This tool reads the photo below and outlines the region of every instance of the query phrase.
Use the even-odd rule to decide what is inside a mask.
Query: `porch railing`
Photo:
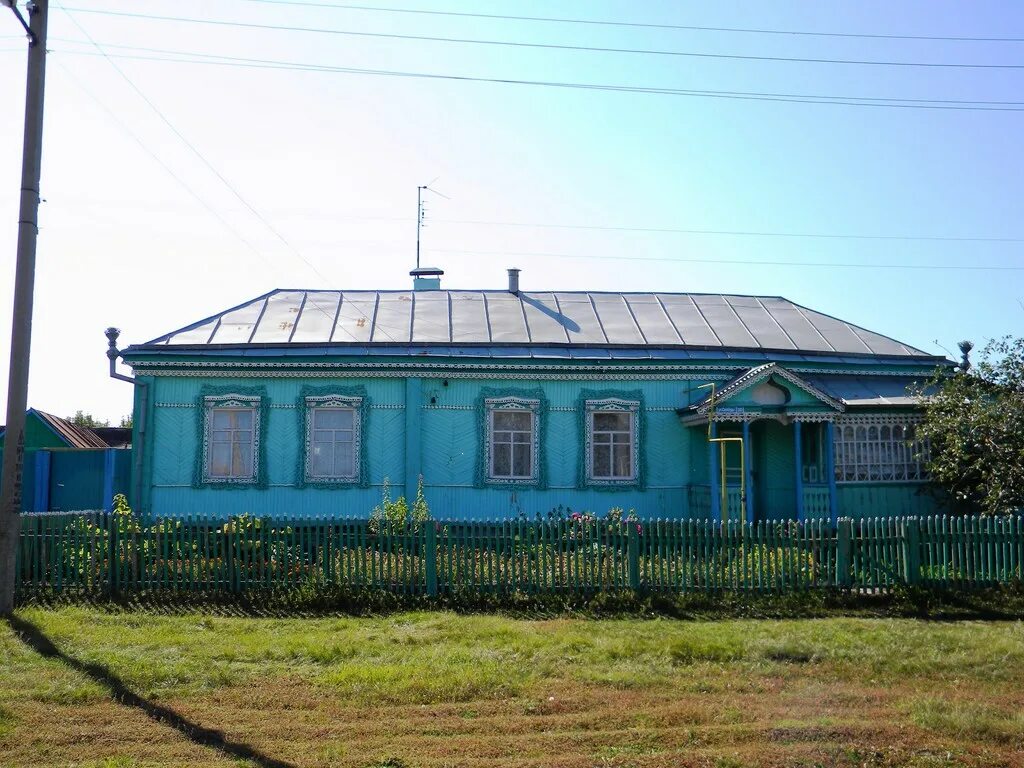
[[[804,520],[831,520],[830,493],[828,485],[816,485],[805,484],[802,489],[803,513]]]

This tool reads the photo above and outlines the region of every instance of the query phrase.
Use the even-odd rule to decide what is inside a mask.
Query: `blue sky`
[[[866,66],[546,50],[239,28],[60,10],[52,9],[38,276],[30,402],[63,415],[80,408],[114,420],[130,410],[130,388],[106,379],[102,328],[118,324],[126,343],[143,341],[276,287],[405,288],[414,257],[416,185],[432,181],[445,196],[430,200],[423,261],[446,269],[446,288],[502,287],[505,267],[521,267],[523,289],[656,290],[779,294],[936,353],[955,352],[957,340],[1024,333],[1024,270],[940,269],[944,266],[1024,267],[1024,243],[692,234],[533,226],[539,224],[840,235],[1023,239],[1024,112],[909,109],[702,98],[139,60],[118,55],[162,56],[117,45],[367,69],[518,79],[692,89],[916,99],[1020,101],[1024,69]],[[1024,43],[846,38],[592,26],[348,10],[252,2],[61,0],[73,8],[354,31],[758,56],[1024,65]],[[1024,38],[1024,7],[1010,3],[850,3],[484,2],[389,0],[386,7],[616,20],[682,25],[901,35]],[[3,307],[11,306],[25,64],[15,20],[0,15],[0,280]],[[167,125],[86,38],[83,28],[187,140],[274,229],[269,229]],[[0,314],[0,338],[9,339],[9,309]]]

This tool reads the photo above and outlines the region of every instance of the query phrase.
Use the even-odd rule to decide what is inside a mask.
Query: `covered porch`
[[[834,463],[834,420],[844,409],[842,404],[774,363],[752,369],[680,413],[682,423],[689,429],[691,454],[691,483],[687,492],[690,517],[742,521],[826,519],[834,523],[838,516],[838,501]]]

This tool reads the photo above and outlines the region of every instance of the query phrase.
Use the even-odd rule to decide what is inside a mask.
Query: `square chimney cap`
[[[445,273],[442,269],[434,267],[422,267],[412,270],[409,274],[414,277],[429,277],[440,276]]]

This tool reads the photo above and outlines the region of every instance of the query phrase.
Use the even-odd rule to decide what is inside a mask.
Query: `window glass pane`
[[[333,442],[333,432],[329,430],[315,430],[313,433],[313,443],[316,444]]]
[[[335,458],[333,472],[334,476],[339,477],[351,477],[355,475],[355,460],[353,446],[351,443],[337,443],[335,447]]]
[[[611,473],[611,447],[607,445],[595,445],[593,449],[593,465],[592,469],[594,477],[609,477]]]
[[[506,444],[494,445],[492,458],[493,468],[493,477],[507,477],[511,475],[511,467],[512,463],[511,456],[511,446]]]
[[[629,430],[630,426],[630,414],[618,412],[593,412],[593,426],[594,430]]]
[[[617,445],[629,445],[631,441],[631,437],[629,433],[613,433],[613,442]]]
[[[532,442],[532,438],[531,433],[527,432],[515,432],[511,433],[513,438],[513,442],[519,444],[529,444]]]
[[[631,452],[626,448],[621,448],[617,447],[615,451],[613,473],[615,477],[623,478],[627,478],[631,477]]]
[[[494,411],[493,416],[493,423],[496,430],[500,429],[505,430],[517,430],[530,431],[532,423],[532,415],[530,412],[518,411]]]
[[[312,449],[311,474],[315,477],[327,477],[331,475],[332,471],[332,455],[331,446],[316,446]]]
[[[245,444],[235,444],[233,453],[232,472],[232,477],[249,477],[252,473],[252,445],[247,443]]]
[[[232,437],[232,432],[229,430],[214,430],[212,434],[212,440],[215,442],[231,442]]]
[[[531,446],[528,444],[515,446],[514,451],[513,474],[519,477],[529,477],[532,471],[531,462]]]
[[[226,477],[230,476],[231,468],[231,446],[227,443],[216,443],[211,446],[209,474],[213,477]]]
[[[313,412],[314,429],[352,429],[354,420],[354,410],[350,409],[332,408],[316,408]]]
[[[224,409],[213,409],[212,414],[212,425],[213,429],[227,429],[231,428],[232,424],[231,412]]]

